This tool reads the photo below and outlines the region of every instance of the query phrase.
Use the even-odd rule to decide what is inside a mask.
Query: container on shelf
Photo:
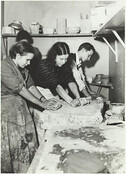
[[[30,33],[33,34],[39,34],[39,32],[40,24],[37,22],[32,22],[30,26]]]
[[[43,27],[43,34],[53,34],[54,32],[54,28],[52,27]]]
[[[66,33],[71,34],[75,34],[80,33],[80,27],[66,27]]]
[[[67,23],[67,19],[63,18],[57,18],[56,21],[56,32],[59,34],[65,34],[66,32]]]
[[[90,19],[88,14],[80,13],[80,23],[81,33],[91,33],[91,24]]]
[[[110,76],[108,75],[100,74],[96,74],[95,79],[94,77],[93,83],[100,83],[106,85],[108,85],[110,82]]]
[[[105,22],[107,18],[106,12],[106,8],[103,6],[97,6],[91,9],[91,18],[90,16],[91,20],[91,31],[97,31],[101,26],[102,28],[102,26]]]
[[[22,22],[15,20],[13,22],[8,25],[8,26],[13,28],[14,30],[14,34],[16,34],[20,31],[23,30]]]
[[[2,34],[14,34],[15,32],[14,33],[14,28],[10,27],[2,27]]]
[[[96,74],[95,79],[94,77],[93,83],[101,83],[102,81],[103,74]]]
[[[39,34],[43,34],[43,28],[41,24],[39,27]]]
[[[7,26],[14,28],[16,30],[23,30],[22,22],[15,20]]]

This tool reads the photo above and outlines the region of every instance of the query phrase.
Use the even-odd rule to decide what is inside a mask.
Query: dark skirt
[[[1,172],[4,173],[26,173],[31,163],[36,151],[38,147],[38,144],[36,131],[34,123],[32,118],[29,112],[27,105],[25,101],[22,97],[18,96],[6,95],[8,96],[2,96],[1,99]]]

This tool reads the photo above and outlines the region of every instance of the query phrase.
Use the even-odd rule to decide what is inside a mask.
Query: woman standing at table
[[[38,147],[37,136],[35,126],[33,120],[31,116],[25,100],[27,100],[37,105],[42,108],[47,109],[54,110],[58,109],[61,105],[59,105],[55,99],[46,100],[46,98],[37,90],[31,77],[27,70],[25,68],[30,62],[34,55],[34,51],[32,46],[28,42],[22,41],[12,46],[9,53],[11,57],[5,58],[7,59],[2,60],[1,65],[1,173],[26,173],[33,158]]]
[[[73,77],[72,72],[71,70],[67,69],[65,64],[67,61],[68,57],[70,53],[68,45],[64,42],[56,42],[49,51],[47,55],[47,59],[41,60],[40,64],[39,62],[39,67],[37,71],[37,86],[39,86],[45,88],[49,88],[53,94],[53,95],[57,95],[59,96],[73,107],[76,107],[81,105],[79,100],[80,96],[78,91],[77,86]],[[66,92],[66,88],[67,89],[73,94],[74,98],[74,99]]]

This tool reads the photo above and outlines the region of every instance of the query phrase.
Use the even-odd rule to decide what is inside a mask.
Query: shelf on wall
[[[102,27],[93,34],[93,37],[97,38],[101,37],[109,47],[115,55],[115,59],[117,63],[118,61],[118,55],[117,40],[121,43],[124,48],[126,48],[125,42],[122,40],[118,33],[120,31],[124,31],[125,27],[125,9],[123,6],[119,11],[114,14]],[[112,47],[106,38],[106,37],[111,34],[114,34],[117,39],[116,41],[115,39],[115,51]]]
[[[81,33],[77,34],[31,34],[32,37],[91,37],[92,35],[92,33]],[[16,34],[2,34],[3,39],[4,38],[11,37],[16,37]]]
[[[49,38],[64,37],[68,38],[77,37],[92,37],[92,33],[80,33],[76,34],[31,34],[32,37],[39,38]],[[7,56],[8,54],[8,38],[14,38],[18,35],[16,34],[2,34],[2,39],[6,54]]]

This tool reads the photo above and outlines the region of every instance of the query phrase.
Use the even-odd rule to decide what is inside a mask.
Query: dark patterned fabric
[[[27,106],[25,101],[19,96],[5,95],[7,96],[2,96],[1,101],[1,172],[20,173],[26,173],[38,147],[38,143],[37,142],[35,129],[32,118],[30,114]]]
[[[25,100],[19,95],[19,93],[24,85],[27,87],[34,85],[33,81],[32,80],[27,71],[23,70],[24,72],[25,78],[24,80],[19,70],[11,59],[6,59],[2,61],[1,66],[1,121],[1,172],[4,173],[26,173],[30,165],[33,158],[38,147],[37,135],[35,129],[36,131],[35,126],[32,118],[29,112],[29,110]]]

